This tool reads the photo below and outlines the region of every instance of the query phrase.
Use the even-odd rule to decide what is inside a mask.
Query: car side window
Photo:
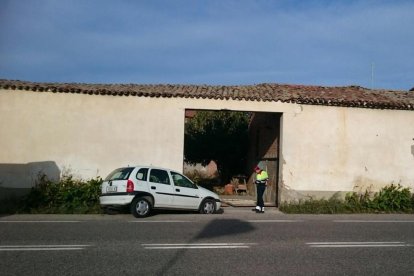
[[[163,184],[170,185],[170,182],[169,177],[167,171],[158,169],[151,169],[150,174],[149,180],[150,182]]]
[[[143,168],[139,169],[139,170],[136,175],[136,178],[139,180],[145,181],[147,180],[148,168]]]
[[[197,187],[196,185],[192,183],[192,182],[182,175],[178,173],[174,172],[171,172],[172,178],[175,186],[183,187],[192,188],[196,189]]]

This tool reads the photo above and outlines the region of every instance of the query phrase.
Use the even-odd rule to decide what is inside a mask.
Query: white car
[[[133,167],[128,167],[118,168],[108,175],[102,184],[101,188],[100,205],[104,208],[117,207],[129,205],[131,213],[136,217],[145,217],[149,215],[152,209],[173,209],[196,210],[202,213],[208,214],[215,213],[221,206],[221,201],[217,194],[195,184],[185,176],[177,172],[167,169],[148,166],[137,166]]]

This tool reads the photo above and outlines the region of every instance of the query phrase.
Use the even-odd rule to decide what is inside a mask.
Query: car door
[[[184,176],[176,172],[171,171],[171,178],[173,182],[174,186],[174,199],[173,203],[176,208],[194,209],[198,209],[201,200],[199,194],[199,190],[197,186]]]
[[[149,173],[148,183],[150,191],[154,197],[154,208],[163,207],[173,207],[173,201],[174,195],[173,186],[170,180],[168,172],[165,170],[152,168]]]

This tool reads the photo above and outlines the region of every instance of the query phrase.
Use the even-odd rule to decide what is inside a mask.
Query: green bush
[[[385,212],[403,212],[412,211],[411,196],[412,198],[409,188],[403,188],[399,183],[396,187],[393,183],[389,186],[384,187],[379,193],[376,193],[374,198],[371,202],[371,206],[373,209]]]
[[[373,195],[366,190],[362,195],[354,192],[346,195],[344,200],[339,199],[336,195],[329,199],[322,199],[316,200],[312,198],[297,202],[283,203],[279,209],[284,212],[289,213],[306,213],[323,214],[346,213],[391,213],[395,212],[408,213],[414,212],[414,194],[411,194],[409,188],[403,188],[400,184],[396,185],[392,184],[383,188],[377,193]]]
[[[286,213],[291,213],[314,214],[329,214],[342,213],[347,212],[342,200],[338,199],[337,196],[334,196],[329,199],[315,199],[311,197],[305,200],[299,200],[298,202],[290,203],[284,203],[278,208],[282,211]]]
[[[21,199],[15,196],[13,196],[11,197],[5,198],[0,201],[0,214],[11,214],[16,213],[19,211],[19,207],[21,204]]]
[[[101,209],[99,204],[100,186],[102,182],[101,178],[97,178],[84,181],[75,179],[70,175],[64,175],[59,182],[50,181],[45,175],[39,176],[39,178],[35,186],[33,187],[28,195],[18,200],[12,202],[16,205],[13,207],[10,206],[7,210],[3,210],[3,212],[11,213],[46,213],[73,214],[100,213]]]
[[[348,211],[342,201],[336,198],[324,199],[315,199],[311,198],[306,200],[300,200],[294,203],[284,203],[278,208],[282,211],[286,213],[311,214],[330,214],[345,213]]]
[[[411,207],[414,212],[414,194],[413,192],[411,199]]]
[[[344,205],[345,205],[347,210],[351,213],[357,213],[370,212],[371,209],[370,204],[370,193],[366,190],[363,194],[359,194],[355,192],[351,193],[349,193],[345,196],[345,200]]]

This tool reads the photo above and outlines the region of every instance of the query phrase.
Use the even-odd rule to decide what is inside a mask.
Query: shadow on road
[[[195,240],[218,237],[222,236],[240,234],[249,232],[254,230],[255,228],[248,222],[236,219],[221,219],[219,220],[214,220],[207,225],[194,239]]]
[[[225,236],[229,235],[233,236],[236,234],[240,234],[250,232],[257,229],[248,222],[242,220],[234,219],[217,219],[212,221],[205,227],[193,238],[187,243],[190,244],[195,243],[201,240]],[[158,275],[165,275],[179,260],[189,249],[182,249],[177,251],[170,261],[165,264],[157,274]]]

